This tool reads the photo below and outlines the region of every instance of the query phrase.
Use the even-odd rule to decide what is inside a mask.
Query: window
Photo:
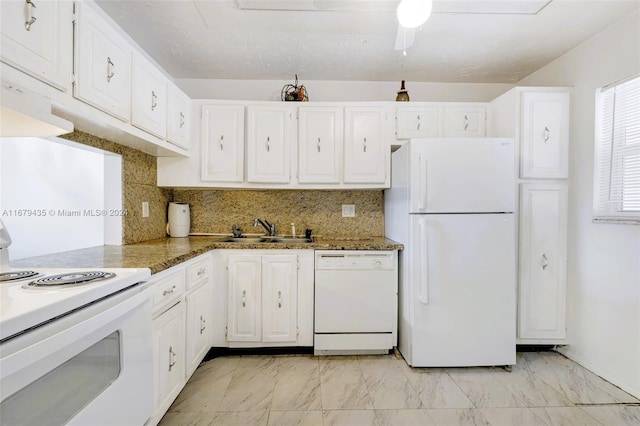
[[[598,90],[596,94],[596,113],[594,197],[594,220],[599,221],[614,221],[640,223],[640,74],[620,82],[610,85]]]

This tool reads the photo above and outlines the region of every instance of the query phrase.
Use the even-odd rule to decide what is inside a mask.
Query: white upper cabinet
[[[485,126],[486,108],[479,106],[445,106],[443,109],[443,120],[444,118],[443,133],[444,137],[485,137]]]
[[[396,127],[396,139],[402,139],[439,137],[440,109],[436,106],[398,106],[396,113],[397,120]]]
[[[521,185],[519,270],[518,339],[559,340],[566,338],[566,289],[567,183],[528,183]]]
[[[244,178],[244,105],[202,105],[201,137],[202,155],[201,177],[203,181],[236,182],[243,182]]]
[[[387,110],[383,107],[345,107],[345,144],[344,167],[344,183],[373,183],[384,184],[387,179],[387,169],[390,152],[390,146],[387,139],[387,128],[386,124]]]
[[[564,92],[523,92],[521,99],[521,155],[520,178],[551,178],[555,179],[568,177],[569,118],[569,93]]]
[[[166,136],[168,142],[185,149],[190,149],[189,135],[190,121],[190,106],[191,102],[189,97],[172,83],[170,81],[167,85],[167,99]]]
[[[295,110],[288,107],[270,106],[247,106],[247,181],[253,183],[289,183],[291,175],[290,168],[290,143],[292,126]]]
[[[157,136],[164,139],[166,135],[167,103],[167,78],[152,64],[140,55],[134,55],[133,66],[132,101],[132,114],[131,121],[133,125]]]
[[[74,50],[76,80],[74,90],[75,97],[125,121],[129,121],[131,114],[131,71],[132,49],[128,42],[122,37],[86,3],[76,2],[77,11]]]
[[[62,91],[68,90],[70,84],[72,67],[73,29],[72,19],[73,13],[73,2],[69,1],[33,0],[28,2],[24,0],[1,0],[0,5],[0,59],[4,62]]]
[[[333,183],[338,184],[340,180],[342,160],[343,134],[344,129],[343,122],[343,107],[300,107],[298,111],[299,115],[298,130],[298,182],[303,183]]]

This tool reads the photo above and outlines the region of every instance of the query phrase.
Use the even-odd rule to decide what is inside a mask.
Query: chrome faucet
[[[265,230],[269,236],[275,236],[276,234],[276,228],[275,224],[271,224],[266,220],[262,220],[258,218],[257,217],[254,221],[254,227],[256,227],[260,224]]]

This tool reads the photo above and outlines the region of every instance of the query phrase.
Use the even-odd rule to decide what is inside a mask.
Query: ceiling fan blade
[[[404,50],[409,47],[413,44],[416,30],[415,28],[406,28],[398,24],[398,28],[395,43],[395,50]]]

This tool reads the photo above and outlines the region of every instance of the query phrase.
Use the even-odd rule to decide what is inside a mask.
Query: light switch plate
[[[342,205],[342,217],[355,217],[355,205],[351,204],[346,204],[348,205]]]
[[[149,203],[147,202],[142,202],[142,217],[144,218],[149,217],[150,214],[149,209]]]

